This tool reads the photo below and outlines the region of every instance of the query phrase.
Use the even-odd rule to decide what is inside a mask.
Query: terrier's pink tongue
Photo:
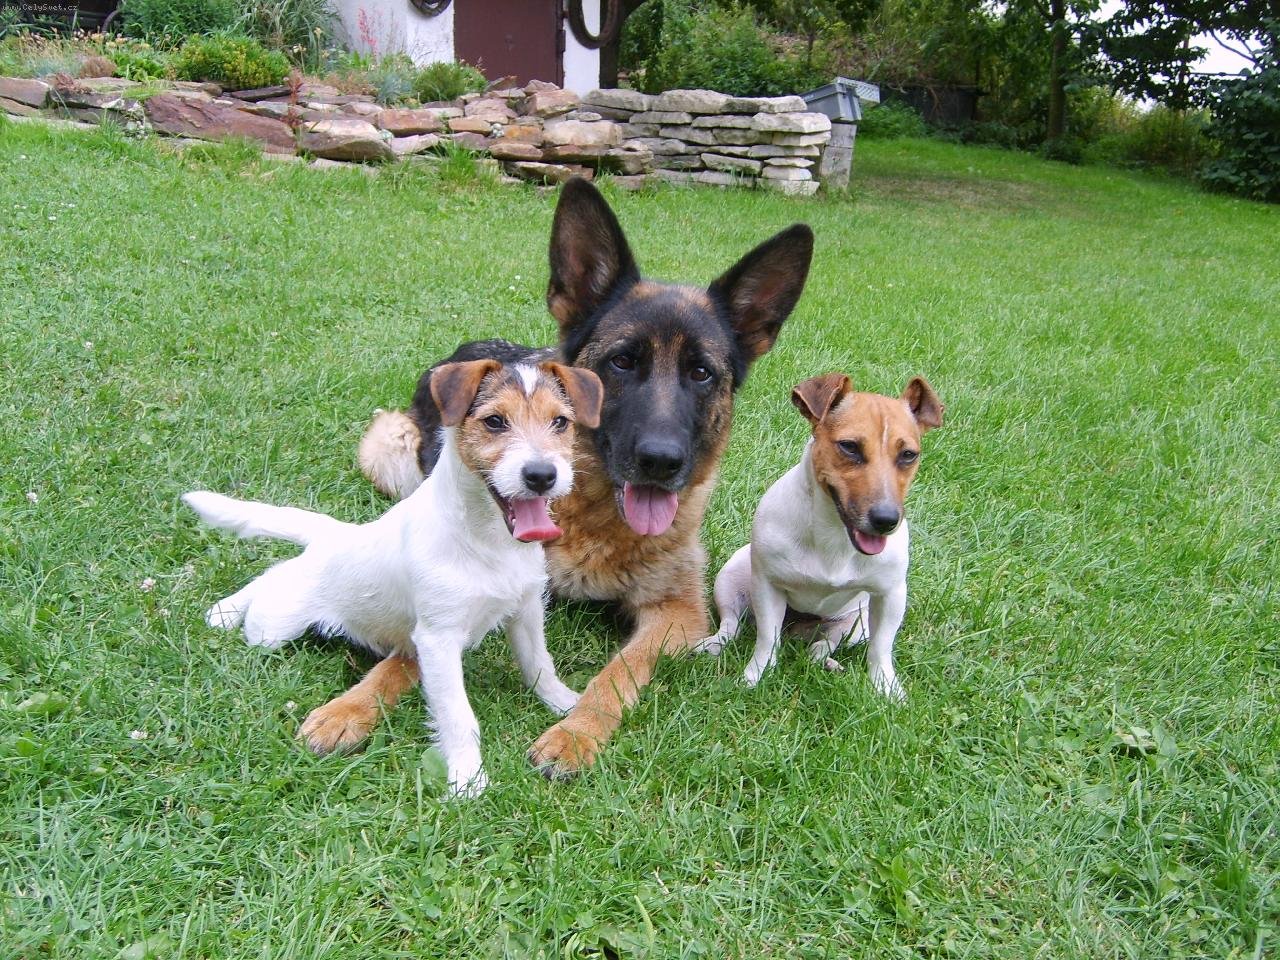
[[[855,544],[862,553],[869,555],[876,555],[884,550],[887,540],[886,536],[868,534],[855,530],[854,534]]]
[[[624,485],[623,498],[623,509],[625,518],[629,526],[637,533],[643,535],[659,535],[668,530],[675,518],[678,506],[678,498],[676,494],[651,485],[634,486],[628,482]]]
[[[558,538],[562,533],[549,516],[547,506],[547,498],[540,497],[509,501],[513,519],[512,533],[515,538],[523,542],[546,541]]]

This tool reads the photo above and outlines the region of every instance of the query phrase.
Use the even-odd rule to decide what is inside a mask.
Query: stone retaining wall
[[[706,90],[675,90],[654,96],[623,89],[595,90],[582,97],[543,82],[467,95],[456,101],[409,108],[379,106],[367,95],[344,95],[332,87],[314,83],[224,93],[216,85],[174,82],[143,84],[118,78],[75,79],[57,76],[40,79],[0,78],[0,111],[24,117],[54,117],[93,124],[111,118],[133,131],[198,140],[246,138],[259,142],[267,153],[291,156],[304,153],[327,163],[392,162],[440,150],[447,141],[496,160],[509,178],[559,183],[571,176],[610,171],[622,187],[637,188],[654,181],[713,186],[758,186],[793,194],[811,194],[819,188],[815,173],[832,131],[827,116],[807,111],[800,97],[738,98]]]

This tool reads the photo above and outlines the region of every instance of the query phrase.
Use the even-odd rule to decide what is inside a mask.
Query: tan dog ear
[[[917,376],[908,383],[901,398],[907,404],[923,433],[941,426],[943,421],[944,406],[927,380]]]
[[[442,426],[455,427],[464,420],[474,401],[482,381],[488,374],[500,368],[501,364],[493,359],[478,360],[445,364],[432,371],[430,382],[431,395],[440,412]]]
[[[589,428],[598,428],[603,397],[603,384],[595,373],[584,368],[569,366],[554,362],[545,362],[540,367],[562,384],[573,408],[575,422]]]
[[[840,398],[852,389],[851,380],[843,373],[829,373],[802,382],[795,387],[791,394],[791,401],[814,426],[821,421]]]

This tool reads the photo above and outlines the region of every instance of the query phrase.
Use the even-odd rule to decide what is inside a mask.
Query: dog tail
[[[410,495],[425,479],[417,457],[421,438],[419,429],[413,420],[404,412],[378,410],[358,445],[358,461],[362,472],[381,493],[398,501]]]
[[[337,533],[345,524],[327,515],[291,507],[280,507],[254,501],[240,500],[208,491],[194,491],[183,495],[182,500],[206,522],[212,526],[233,531],[241,537],[263,537],[287,540],[303,546],[324,535]]]

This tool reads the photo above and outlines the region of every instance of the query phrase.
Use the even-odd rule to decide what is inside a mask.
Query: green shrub
[[[324,50],[333,42],[334,14],[329,0],[237,0],[243,12],[237,22],[237,29],[263,42],[267,47],[283,51],[295,65],[309,69],[317,69],[320,65]]]
[[[412,93],[418,100],[425,102],[454,100],[469,92],[482,91],[488,83],[480,70],[461,62],[435,62],[422,67],[412,79]]]
[[[893,139],[911,137],[926,137],[929,132],[927,126],[918,112],[907,104],[895,102],[884,102],[866,110],[858,126],[858,135],[878,139]]]
[[[206,34],[226,30],[234,26],[241,17],[242,10],[237,0],[124,0],[119,10],[124,32],[133,37],[177,39],[193,34]]]
[[[1085,155],[1085,144],[1080,140],[1070,136],[1065,136],[1060,138],[1046,140],[1037,148],[1036,152],[1045,159],[1072,164],[1079,164],[1083,162]]]
[[[736,5],[704,7],[689,0],[649,0],[627,20],[621,54],[622,65],[632,70],[633,84],[650,94],[676,88],[705,88],[740,96],[781,95],[810,89],[830,80],[830,69],[824,50],[818,49],[812,59],[761,24],[750,9]]]
[[[145,41],[112,38],[107,40],[104,54],[115,64],[117,76],[136,81],[145,81],[166,79],[172,74],[171,55],[150,45]]]
[[[182,80],[215,82],[229,90],[247,89],[280,84],[291,70],[288,59],[279,51],[268,51],[258,40],[243,36],[219,34],[205,37],[191,37],[179,50],[173,61],[173,67],[176,78]]]
[[[1219,153],[1203,170],[1203,181],[1211,188],[1238,193],[1249,198],[1271,202],[1280,202],[1280,62],[1274,54],[1259,69],[1242,78],[1220,81],[1213,89],[1212,120],[1209,131],[1219,144]]]
[[[1179,176],[1194,177],[1214,152],[1215,144],[1207,133],[1208,117],[1204,111],[1177,111],[1158,105],[1144,112],[1131,103],[1112,114],[1107,126],[1097,129],[1095,141],[1081,145],[1082,158],[1091,162],[1127,168],[1158,170]]]
[[[166,59],[155,53],[142,53],[127,51],[120,51],[111,58],[116,68],[116,75],[126,79],[142,82],[167,79],[170,74],[170,68]]]
[[[415,96],[415,84],[419,71],[411,59],[405,54],[394,54],[383,57],[372,62],[364,69],[364,83],[380,104],[393,104],[402,102]]]

